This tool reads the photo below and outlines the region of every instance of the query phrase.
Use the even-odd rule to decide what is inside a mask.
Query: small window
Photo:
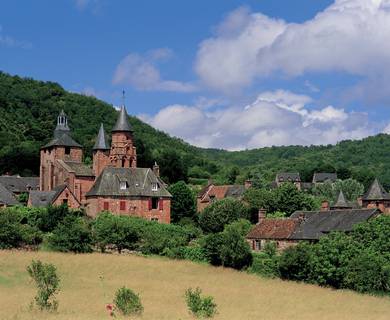
[[[70,154],[71,150],[71,148],[69,147],[65,147],[65,154],[68,155]]]
[[[120,210],[124,211],[125,209],[126,211],[126,202],[124,201],[120,201]]]
[[[158,218],[154,217],[150,219],[152,220],[150,221],[154,221],[157,222],[160,220]]]
[[[128,185],[126,181],[121,181],[120,184],[120,190],[127,190],[128,189]]]
[[[63,205],[67,206],[68,204],[68,199],[63,199],[62,202]]]
[[[109,202],[104,202],[103,205],[103,210],[109,210]]]
[[[261,241],[259,240],[255,240],[255,244],[254,249],[258,251],[261,249]]]
[[[156,183],[152,183],[152,191],[158,191],[158,184]]]
[[[155,197],[153,197],[152,200],[152,209],[158,209],[158,207],[159,199]]]

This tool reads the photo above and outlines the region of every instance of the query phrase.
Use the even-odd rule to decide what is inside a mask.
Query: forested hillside
[[[269,183],[277,171],[299,171],[304,181],[310,181],[314,171],[336,171],[341,178],[352,177],[368,185],[374,176],[378,176],[388,190],[390,186],[390,136],[384,134],[357,141],[344,141],[334,146],[298,146],[274,147],[234,152],[221,150],[196,148],[179,139],[170,136],[149,126],[135,117],[129,117],[135,131],[136,143],[140,166],[151,166],[155,160],[159,162],[164,177],[171,182],[191,178],[191,182],[205,182],[210,175],[217,183],[228,183],[240,182],[249,177],[260,183]],[[6,74],[0,72],[0,173],[18,173],[24,175],[39,174],[39,148],[51,138],[58,112],[62,109],[68,114],[74,139],[85,147],[86,161],[90,161],[91,151],[100,123],[103,122],[108,135],[116,119],[116,112],[112,106],[95,98],[68,92],[56,83],[39,81]]]

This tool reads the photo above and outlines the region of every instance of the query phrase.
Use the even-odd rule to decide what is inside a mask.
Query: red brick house
[[[83,151],[82,146],[72,139],[68,123],[68,119],[63,110],[58,117],[53,139],[47,144],[41,148],[40,173],[40,191],[33,192],[30,196],[28,204],[32,206],[67,203],[71,208],[83,207],[90,216],[95,217],[100,211],[108,210],[115,214],[137,216],[166,223],[170,223],[170,202],[171,196],[167,190],[165,183],[159,178],[159,169],[156,163],[153,169],[143,168],[137,168],[137,157],[132,128],[129,122],[125,107],[121,106],[116,124],[112,130],[112,139],[111,146],[108,145],[103,125],[101,124],[93,150],[93,163],[92,168],[83,163]]]

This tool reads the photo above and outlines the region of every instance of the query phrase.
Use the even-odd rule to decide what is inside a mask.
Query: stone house
[[[284,183],[288,182],[291,183],[292,183],[298,188],[296,189],[301,190],[301,179],[300,174],[295,172],[296,173],[286,172],[281,172],[283,173],[278,173],[275,178],[275,180],[272,184],[273,187],[278,187]]]
[[[317,185],[322,184],[328,182],[332,183],[336,181],[337,179],[337,173],[327,173],[321,172],[319,173],[315,173],[314,172],[312,181],[313,185]]]
[[[12,192],[11,192],[5,187],[0,182],[0,208],[8,207],[11,206],[20,205],[20,204]]]
[[[252,182],[250,180],[246,180],[244,185],[215,185],[210,181],[207,186],[200,191],[197,196],[197,212],[201,212],[208,206],[216,200],[221,200],[229,197],[237,199],[241,201],[243,197],[246,190],[252,186]]]
[[[59,114],[53,138],[50,142],[41,148],[40,159],[40,191],[31,194],[28,205],[35,206],[66,203],[72,208],[84,207],[89,216],[95,217],[100,211],[109,210],[115,214],[137,216],[166,223],[170,223],[170,202],[171,196],[167,190],[165,183],[159,178],[159,169],[157,163],[153,169],[143,168],[137,168],[137,156],[134,144],[134,132],[128,120],[126,109],[122,105],[115,125],[112,130],[112,143],[108,145],[103,125],[101,124],[93,150],[93,165],[89,166],[83,163],[83,150],[81,145],[72,139],[68,122],[68,118],[63,111]],[[155,204],[156,200],[159,204],[157,209]]]

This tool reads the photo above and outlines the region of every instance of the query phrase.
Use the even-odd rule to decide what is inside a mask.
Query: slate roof
[[[335,182],[337,179],[337,174],[335,173],[326,173],[323,172],[319,173],[314,173],[312,182],[315,183],[322,183],[327,181],[331,182]]]
[[[282,173],[278,173],[276,176],[276,181],[281,182],[289,182],[287,181],[296,182],[300,182],[301,180],[300,175],[299,173],[283,172]]]
[[[308,190],[309,190],[313,187],[313,183],[309,182],[302,182],[301,185],[301,189],[305,191]]]
[[[14,196],[5,186],[0,183],[0,203],[1,203],[7,206],[17,205],[20,204],[16,199]]]
[[[312,211],[297,211],[291,215],[292,220],[303,216],[302,222],[297,227],[289,239],[300,240],[317,240],[322,236],[332,231],[341,231],[346,232],[351,231],[354,225],[365,221],[376,216],[380,212],[376,209],[346,209],[342,210]]]
[[[9,176],[0,176],[0,184],[1,184],[9,191],[13,193],[18,193],[27,192],[31,189],[39,189],[39,177],[31,177]]]
[[[82,148],[82,146],[75,141],[66,133],[64,133],[58,138],[54,138],[48,143],[41,148],[43,149],[55,146],[64,146]]]
[[[362,200],[390,200],[390,194],[387,192],[385,190],[381,184],[379,183],[378,179],[375,179],[373,183],[371,185],[367,192],[363,195]]]
[[[93,150],[107,150],[109,149],[105,133],[103,124],[101,124],[95,143],[93,147]]]
[[[252,239],[271,239],[278,240],[289,239],[298,225],[299,223],[298,219],[292,219],[288,218],[286,219],[265,219],[258,223],[248,234],[245,238]]]
[[[344,194],[342,190],[340,190],[337,200],[332,207],[341,209],[344,208],[352,208],[352,206],[348,204],[348,203],[345,198]]]
[[[34,207],[45,207],[53,203],[55,200],[67,186],[65,185],[60,185],[52,189],[51,191],[31,191],[29,196],[30,198],[31,205]]]
[[[119,112],[119,115],[117,121],[112,130],[112,132],[120,131],[123,132],[133,132],[132,128],[128,120],[128,116],[126,110],[124,106],[122,106]]]
[[[93,177],[94,175],[92,168],[88,166],[83,163],[79,162],[70,161],[56,160],[61,164],[70,172],[74,172],[76,176],[82,176]]]
[[[106,167],[97,179],[91,189],[86,195],[87,197],[94,196],[110,197],[111,196],[134,197],[172,197],[165,187],[161,179],[157,177],[151,169],[145,168],[126,168]],[[126,182],[128,187],[124,190],[120,190],[120,182]],[[157,191],[152,191],[152,184],[156,182],[159,186]]]

